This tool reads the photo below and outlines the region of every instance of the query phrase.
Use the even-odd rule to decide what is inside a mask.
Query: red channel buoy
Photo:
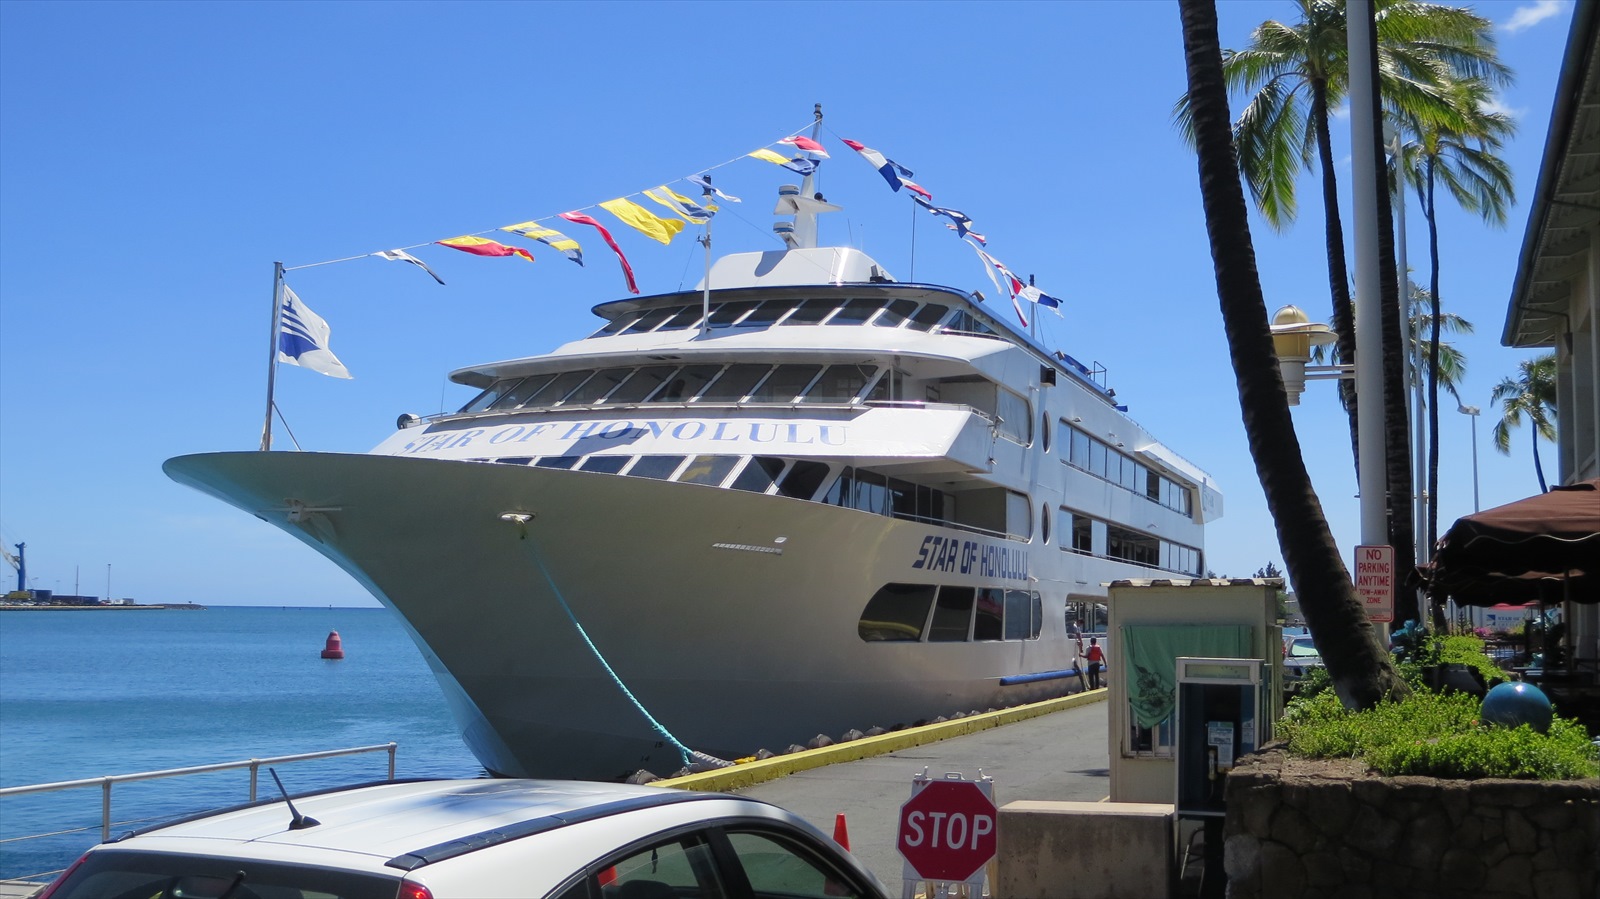
[[[344,652],[342,648],[341,639],[337,631],[331,631],[326,640],[324,648],[321,653],[321,658],[337,660],[344,658]]]

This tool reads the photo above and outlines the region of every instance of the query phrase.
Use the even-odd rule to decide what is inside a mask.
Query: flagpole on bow
[[[281,262],[275,262],[272,295],[271,325],[269,335],[268,371],[266,397],[266,411],[261,440],[260,450],[264,452],[271,450],[275,378],[280,326],[281,304],[281,294],[283,285],[284,267]]]

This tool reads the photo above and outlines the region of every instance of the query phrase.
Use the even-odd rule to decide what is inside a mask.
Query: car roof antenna
[[[283,796],[284,800],[292,814],[292,819],[288,829],[293,830],[305,829],[320,824],[318,820],[302,814],[296,809],[275,770],[270,767],[268,769]]]

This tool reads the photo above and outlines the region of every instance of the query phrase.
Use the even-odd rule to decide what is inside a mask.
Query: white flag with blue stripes
[[[286,284],[281,288],[283,294],[279,340],[279,361],[307,368],[322,374],[338,378],[351,379],[352,375],[329,348],[330,328],[324,320],[309,309],[297,295]]]

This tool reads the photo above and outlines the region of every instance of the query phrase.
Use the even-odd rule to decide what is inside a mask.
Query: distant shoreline
[[[30,604],[0,604],[0,611],[118,611],[141,610],[207,610],[206,606],[190,603],[178,603],[176,604],[150,604],[94,605],[54,604],[50,605]]]

